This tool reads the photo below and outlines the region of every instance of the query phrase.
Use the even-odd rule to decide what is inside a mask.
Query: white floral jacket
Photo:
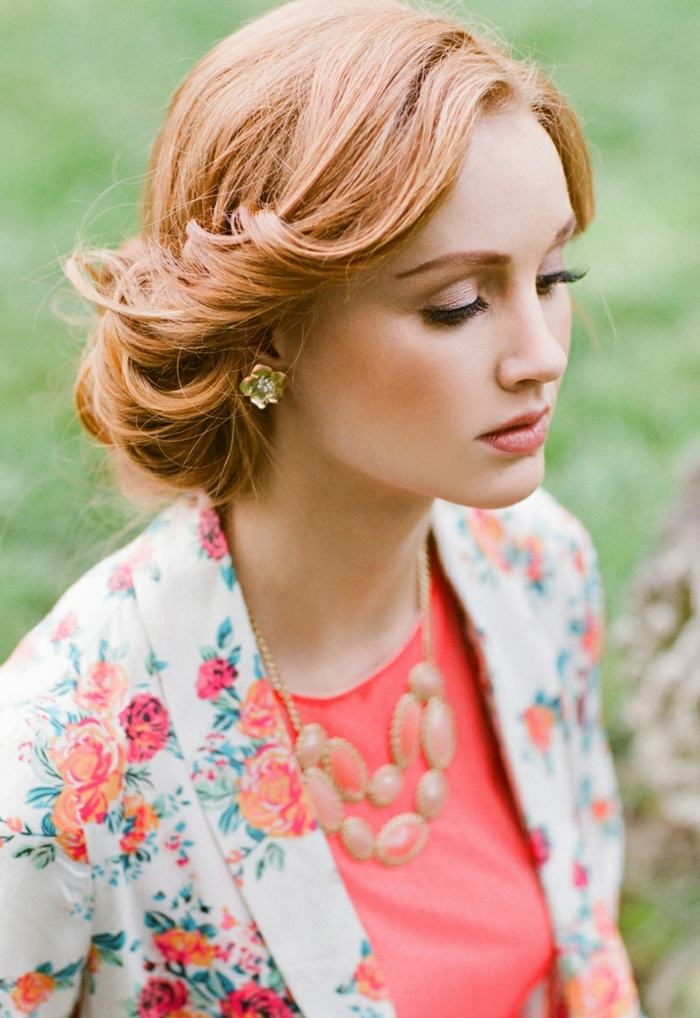
[[[249,616],[216,512],[202,493],[179,497],[127,546],[105,558],[76,582],[19,645],[0,673],[0,1015],[150,1018],[224,1016],[335,1018],[389,1018],[396,1014],[371,948],[314,813],[274,697],[263,672]],[[580,524],[542,490],[514,507],[480,512],[436,499],[431,520],[441,563],[480,645],[484,665],[483,693],[549,909],[558,958],[549,979],[535,989],[523,1013],[528,1018],[636,1018],[643,1014],[616,921],[623,860],[622,816],[613,764],[602,724],[598,663],[601,643],[600,589],[592,545]]]

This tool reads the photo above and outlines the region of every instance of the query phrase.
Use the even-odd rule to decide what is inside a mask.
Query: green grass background
[[[111,245],[135,226],[140,173],[172,90],[199,56],[244,19],[274,4],[243,0],[151,0],[146,4],[67,0],[56,4],[31,0],[0,11],[0,85],[7,100],[0,124],[0,182],[2,186],[0,285],[0,661],[81,572],[131,533],[127,509],[113,494],[99,453],[80,435],[72,407],[71,388],[84,330],[57,320],[53,305],[75,310],[57,264],[78,238]],[[570,247],[569,265],[591,269],[573,291],[593,326],[595,343],[577,321],[572,356],[548,450],[548,486],[591,529],[600,553],[611,619],[620,612],[626,585],[638,561],[653,544],[655,529],[677,483],[677,464],[700,438],[699,244],[697,103],[692,89],[700,62],[700,7],[695,0],[620,0],[576,0],[562,5],[543,0],[475,0],[466,9],[501,32],[519,54],[538,59],[579,110],[592,149],[597,185],[598,215],[587,233]],[[655,886],[626,895],[623,905],[623,931],[642,982],[689,933],[688,892],[700,913],[700,890],[695,876],[679,887]],[[625,752],[619,709],[624,690],[611,657],[605,683],[606,711],[615,752]]]

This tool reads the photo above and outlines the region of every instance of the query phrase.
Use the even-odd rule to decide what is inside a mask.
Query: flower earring
[[[265,364],[257,363],[249,375],[241,381],[239,388],[240,392],[247,396],[254,405],[263,409],[270,403],[277,403],[283,392],[287,379],[285,372],[277,371]]]

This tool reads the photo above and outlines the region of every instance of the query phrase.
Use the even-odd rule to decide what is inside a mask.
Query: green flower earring
[[[262,363],[257,363],[251,373],[239,384],[239,390],[256,406],[263,409],[270,403],[277,403],[283,392],[288,376],[283,372],[277,371]]]

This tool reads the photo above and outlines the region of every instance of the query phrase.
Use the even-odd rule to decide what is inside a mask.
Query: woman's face
[[[542,278],[565,270],[564,246],[574,224],[563,168],[551,139],[530,113],[514,112],[485,115],[473,131],[467,159],[455,188],[422,230],[378,270],[332,287],[319,302],[292,369],[275,425],[284,435],[283,448],[292,436],[300,442],[304,461],[329,468],[329,483],[364,479],[386,487],[482,508],[505,506],[528,496],[541,482],[544,470],[544,441],[570,346],[571,306],[567,285]],[[494,439],[487,437],[525,414],[533,422]]]

